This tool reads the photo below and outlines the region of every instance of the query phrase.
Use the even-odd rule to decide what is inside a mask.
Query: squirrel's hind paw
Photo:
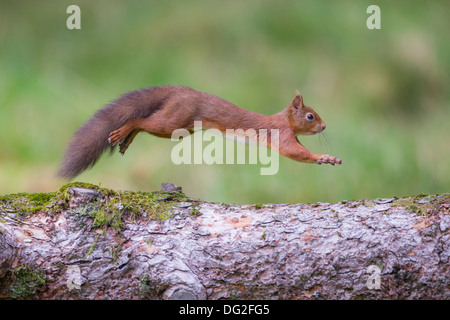
[[[120,129],[119,129],[110,133],[108,138],[108,142],[113,146],[114,146],[118,143],[122,141],[122,138]]]

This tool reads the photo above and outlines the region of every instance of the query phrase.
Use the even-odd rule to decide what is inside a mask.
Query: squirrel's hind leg
[[[123,154],[136,135],[140,130],[137,125],[137,122],[134,120],[129,121],[118,129],[110,133],[108,138],[108,142],[113,146],[114,146],[120,143],[120,152]]]
[[[132,142],[136,136],[141,130],[135,129],[124,139],[124,141],[119,144],[120,147],[119,152],[122,154],[124,154],[127,149]]]

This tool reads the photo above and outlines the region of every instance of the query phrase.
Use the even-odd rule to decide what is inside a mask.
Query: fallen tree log
[[[175,188],[164,186],[164,192],[145,193],[112,191],[89,185],[71,184],[54,193],[46,194],[19,194],[0,197],[0,299],[450,299],[449,257],[450,253],[450,194],[358,201],[344,201],[337,203],[245,205],[228,205],[191,200]]]

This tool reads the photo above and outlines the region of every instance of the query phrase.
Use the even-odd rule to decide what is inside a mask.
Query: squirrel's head
[[[325,124],[317,113],[311,108],[303,104],[303,99],[301,95],[297,94],[292,101],[288,108],[288,118],[290,125],[294,130],[296,135],[311,135],[316,134],[322,132],[326,128]]]

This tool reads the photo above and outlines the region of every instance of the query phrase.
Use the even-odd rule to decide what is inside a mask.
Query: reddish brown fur
[[[304,105],[301,95],[297,94],[287,108],[274,115],[264,115],[243,109],[219,97],[182,86],[164,86],[160,87],[152,87],[127,93],[112,103],[99,111],[76,132],[70,143],[65,155],[65,160],[59,172],[59,176],[73,178],[88,167],[93,165],[108,146],[108,141],[113,147],[119,144],[122,155],[139,132],[144,131],[159,137],[170,138],[174,130],[183,128],[192,132],[194,125],[194,121],[202,121],[203,128],[215,128],[225,133],[226,129],[253,129],[257,130],[262,129],[279,129],[279,153],[289,158],[302,162],[339,164],[343,161],[328,155],[318,155],[314,154],[301,145],[296,136],[301,135],[309,135],[319,133],[325,129],[325,124],[314,110]],[[312,114],[314,118],[310,120],[306,118],[308,114]],[[267,146],[271,147],[269,135]]]

